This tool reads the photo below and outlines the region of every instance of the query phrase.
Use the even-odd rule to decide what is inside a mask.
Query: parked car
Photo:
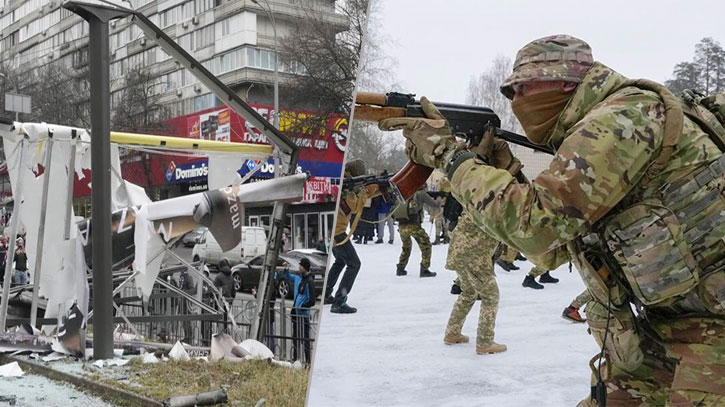
[[[199,242],[200,238],[207,232],[208,228],[204,226],[200,226],[185,234],[182,239],[182,242],[185,247],[192,247]]]
[[[306,257],[310,260],[311,268],[315,282],[315,288],[318,296],[322,295],[327,261],[314,254],[301,253],[297,251],[292,251],[279,255],[277,263],[277,271],[282,273],[284,263],[287,262],[290,266],[290,271],[297,271],[301,258]],[[235,280],[235,288],[239,291],[250,292],[258,287],[264,260],[264,255],[259,255],[248,262],[236,265],[232,269],[233,276]],[[277,293],[280,297],[293,298],[293,294],[288,280],[282,280],[278,287]]]
[[[267,237],[262,227],[244,227],[242,230],[242,238],[240,244],[228,251],[223,252],[212,234],[208,231],[202,235],[192,251],[192,255],[193,261],[203,261],[215,267],[222,259],[226,259],[230,265],[235,265],[251,259],[260,254],[264,254],[267,242]]]

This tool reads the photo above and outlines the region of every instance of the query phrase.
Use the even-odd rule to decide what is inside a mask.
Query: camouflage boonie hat
[[[354,177],[358,176],[365,175],[366,169],[365,162],[361,159],[349,160],[345,165],[345,174]]]
[[[559,80],[579,83],[594,62],[590,46],[582,40],[568,35],[561,34],[541,38],[530,42],[518,51],[514,64],[513,72],[503,83],[499,89],[506,98],[513,99],[514,94],[513,85],[524,82],[548,81]]]

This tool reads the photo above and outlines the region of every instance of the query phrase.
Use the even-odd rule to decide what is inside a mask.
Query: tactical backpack
[[[416,198],[416,195],[413,195],[410,199],[403,204],[398,205],[398,206],[393,213],[393,218],[398,221],[404,223],[410,223],[419,222],[421,209]]]

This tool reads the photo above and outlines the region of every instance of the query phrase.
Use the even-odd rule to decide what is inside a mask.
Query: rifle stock
[[[452,132],[455,136],[465,138],[470,147],[477,145],[486,130],[493,126],[495,132],[495,136],[508,142],[553,155],[553,151],[550,147],[537,145],[528,140],[525,136],[504,130],[500,128],[500,119],[493,110],[485,107],[433,102],[448,122]],[[378,122],[384,119],[399,117],[426,117],[419,102],[414,99],[415,95],[392,92],[386,94],[366,92],[359,92],[356,97],[356,102],[353,119],[371,122]],[[409,162],[391,178],[391,183],[396,185],[402,196],[406,200],[422,186],[434,169]]]

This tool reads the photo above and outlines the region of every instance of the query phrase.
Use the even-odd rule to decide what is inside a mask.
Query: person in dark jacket
[[[24,240],[21,236],[16,239],[15,259],[15,269],[13,277],[13,285],[24,285],[29,283],[28,267],[27,266],[28,262],[28,258],[25,249],[24,244]]]
[[[222,260],[218,265],[219,271],[214,281],[214,285],[219,288],[221,292],[223,297],[231,304],[235,296],[236,292],[234,285],[234,280],[231,274],[231,268],[226,260]]]
[[[304,347],[305,361],[311,363],[310,322],[310,307],[314,306],[316,293],[314,291],[314,277],[310,272],[311,264],[309,258],[301,258],[299,265],[298,270],[294,272],[290,272],[288,263],[283,264],[285,268],[283,277],[293,284],[294,290],[294,306],[291,312],[293,327],[293,351],[292,355],[293,359],[298,360],[300,356],[300,348]]]
[[[195,296],[197,289],[194,279],[187,270],[183,270],[179,275],[178,279],[175,284],[178,288],[188,295]],[[191,321],[187,320],[182,323],[182,327],[184,332],[184,338],[180,341],[186,343],[191,343],[193,336],[193,330]],[[184,298],[181,298],[179,302],[179,314],[188,314],[192,313],[191,303]]]

